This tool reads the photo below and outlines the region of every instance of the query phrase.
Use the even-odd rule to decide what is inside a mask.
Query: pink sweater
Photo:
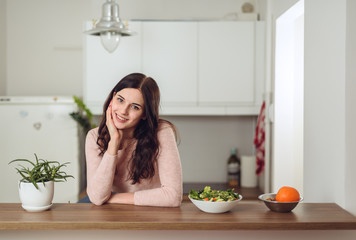
[[[182,172],[180,158],[176,143],[175,137],[172,128],[167,124],[160,124],[158,132],[158,137],[160,144],[159,153],[155,170],[155,176],[151,179],[145,179],[136,184],[132,185],[128,177],[129,172],[128,168],[129,161],[132,154],[136,147],[137,140],[133,139],[129,146],[125,149],[119,150],[116,156],[105,152],[103,156],[99,156],[100,150],[96,142],[98,135],[98,128],[93,129],[88,132],[86,139],[86,144],[85,148],[87,167],[87,192],[91,202],[97,205],[103,204],[110,198],[111,192],[134,192],[134,204],[138,205],[170,207],[176,207],[180,206],[182,199]]]

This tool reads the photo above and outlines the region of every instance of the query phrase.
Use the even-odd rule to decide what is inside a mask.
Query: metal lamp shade
[[[119,5],[114,1],[116,0],[108,0],[103,4],[102,9],[102,17],[98,23],[94,24],[92,29],[84,32],[84,33],[95,36],[99,36],[103,37],[107,33],[113,35],[118,35],[121,37],[134,35],[135,33],[131,31],[126,28],[125,24],[122,23],[119,17]],[[114,51],[115,50],[117,46],[114,49],[108,50],[108,48],[103,41],[102,41],[105,48],[110,52]]]

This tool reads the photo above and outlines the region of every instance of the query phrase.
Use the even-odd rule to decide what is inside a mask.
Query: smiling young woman
[[[133,73],[123,78],[110,92],[103,108],[103,116],[99,127],[89,131],[86,140],[87,184],[87,191],[90,201],[98,206],[104,203],[118,203],[153,206],[164,206],[175,207],[180,206],[182,199],[182,172],[180,158],[176,141],[176,130],[173,124],[165,120],[159,118],[159,109],[160,95],[158,86],[155,81],[151,78],[139,73]]]

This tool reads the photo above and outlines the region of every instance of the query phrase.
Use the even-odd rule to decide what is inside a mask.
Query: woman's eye
[[[135,105],[134,105],[132,105],[132,109],[137,110],[141,109],[137,106]]]
[[[120,102],[121,102],[125,101],[121,98],[118,98],[119,103]]]

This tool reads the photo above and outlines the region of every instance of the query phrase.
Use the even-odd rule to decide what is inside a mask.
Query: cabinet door
[[[112,53],[107,52],[102,45],[100,37],[84,35],[84,100],[92,111],[96,114],[102,114],[102,106],[108,95],[118,81],[127,75],[134,72],[141,72],[141,22],[129,22],[129,29],[137,33],[137,35],[121,38],[118,48]],[[91,23],[87,22],[86,30],[91,28]]]
[[[198,29],[199,54],[198,58],[199,78],[199,103],[203,105],[236,105],[253,104],[255,99],[254,76],[255,72],[254,65],[255,47],[254,26],[254,22],[200,22]]]
[[[143,49],[142,60],[143,72],[156,80],[160,88],[161,94],[161,102],[163,110],[168,106],[183,106],[196,105],[197,99],[197,23],[188,21],[184,22],[167,22],[153,21],[151,22],[143,22],[142,28],[143,36],[142,44]]]

